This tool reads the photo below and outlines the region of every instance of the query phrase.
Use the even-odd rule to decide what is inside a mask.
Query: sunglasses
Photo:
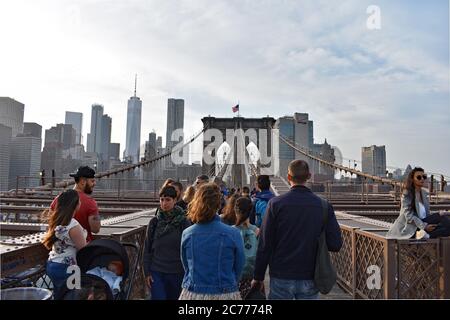
[[[422,181],[422,177],[424,181],[425,180],[427,179],[427,175],[418,175],[417,174],[416,179],[420,181],[421,179]]]

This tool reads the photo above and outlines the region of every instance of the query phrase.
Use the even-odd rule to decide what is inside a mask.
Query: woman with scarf
[[[152,300],[177,300],[181,292],[181,286],[184,274],[184,270],[182,265],[180,251],[181,238],[183,230],[190,226],[190,222],[186,217],[184,211],[176,205],[177,192],[173,186],[164,186],[159,193],[160,201],[160,207],[157,209],[155,217],[150,220],[147,230],[147,236],[144,249],[144,270],[146,278],[146,283],[150,290]]]

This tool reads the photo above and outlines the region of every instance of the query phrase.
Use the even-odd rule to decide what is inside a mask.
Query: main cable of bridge
[[[174,153],[185,148],[187,146],[194,142],[201,134],[205,132],[207,128],[205,127],[197,133],[192,136],[189,141],[185,143],[177,148],[174,148],[167,152],[161,155],[151,159],[147,160],[140,161],[139,163],[135,164],[126,165],[119,168],[113,170],[109,170],[105,172],[97,173],[95,176],[95,178],[99,179],[127,171],[133,170],[142,166],[146,166],[170,156]],[[55,184],[55,188],[65,188],[71,185],[75,184],[74,180],[70,179],[71,180],[67,179]],[[35,187],[34,190],[47,190],[48,188],[52,188],[52,184],[47,184],[43,186]]]
[[[320,154],[311,150],[311,149],[301,145],[296,142],[294,142],[285,136],[283,136],[283,137],[291,142],[301,149],[306,150],[308,150],[309,154],[314,154],[318,155]],[[437,178],[439,177],[443,177],[446,181],[450,180],[450,176],[446,174],[428,171],[428,174],[433,175]],[[348,158],[342,156],[342,160],[360,164],[361,167],[362,165],[362,161]],[[398,169],[403,170],[403,169],[397,166],[386,166],[386,168],[391,169]],[[280,136],[283,134],[279,134]]]
[[[285,139],[282,140],[287,140],[295,145],[304,151],[307,150],[309,151],[309,154],[314,153],[311,149],[307,148],[304,146],[299,145],[299,144],[290,140],[290,139],[285,136],[281,137]],[[450,180],[450,176],[441,173],[431,172],[427,172],[432,175],[434,175],[437,180],[439,176],[440,177],[444,179],[444,181],[448,181]],[[402,183],[394,180],[392,179],[383,179],[382,183],[385,183],[392,184],[384,181],[388,180],[392,180],[395,181],[397,186],[402,185]],[[355,171],[360,173],[362,174],[356,174],[360,176],[363,174],[361,171],[353,170],[348,170],[352,168],[348,167],[350,168],[344,171],[348,172]],[[350,160],[354,162],[362,163],[361,161],[353,160],[344,157],[341,159],[345,159]],[[386,168],[397,169],[402,169],[398,167],[386,166]],[[341,167],[346,168],[345,166],[341,166]],[[282,133],[278,135],[282,136]]]
[[[295,143],[290,140],[286,137],[280,133],[279,134],[280,138],[290,147],[306,156],[311,159],[319,162],[323,164],[341,171],[348,172],[364,178],[366,179],[370,179],[374,181],[379,182],[383,184],[389,184],[395,186],[401,187],[403,183],[391,179],[387,179],[380,177],[367,174],[364,173],[355,169],[350,168],[330,162],[323,159],[319,157],[312,155],[308,152],[306,148],[299,147],[295,146]]]

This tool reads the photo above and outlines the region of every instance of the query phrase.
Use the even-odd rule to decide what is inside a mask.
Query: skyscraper
[[[172,134],[175,130],[184,128],[184,99],[176,99],[170,98],[169,100],[168,98],[167,120],[166,143],[166,148],[170,150],[176,145],[179,143],[171,141]]]
[[[76,132],[70,124],[57,124],[56,126],[49,129],[45,130],[45,137],[44,146],[48,146],[56,143],[61,144],[61,149],[69,149],[75,145],[76,136]]]
[[[68,124],[59,124],[62,126],[63,134],[62,139],[63,145],[63,149],[68,149],[74,146],[75,146],[76,136],[76,132],[72,125]]]
[[[42,126],[36,123],[26,122],[24,124],[23,134],[26,136],[31,136],[36,137],[42,139]]]
[[[156,145],[157,147],[158,148],[162,148],[162,137],[160,136],[158,136]]]
[[[155,132],[151,132],[149,135],[149,142],[152,147],[156,150],[157,146],[157,137]]]
[[[145,157],[147,160],[155,157],[157,152],[157,143],[156,134],[155,132],[151,132],[149,135],[149,139],[150,140],[146,141],[145,150]]]
[[[386,176],[386,155],[385,146],[379,146],[373,145],[369,147],[362,147],[362,172],[376,176],[382,177]]]
[[[102,146],[102,137],[101,139],[102,131],[102,126],[103,106],[98,104],[93,104],[92,107],[91,118],[91,122],[90,133],[88,134],[87,149],[88,152],[93,152],[100,153]]]
[[[111,135],[112,119],[106,114],[102,116],[102,132],[101,139],[102,143],[101,145],[100,154],[102,155],[102,159],[107,160],[109,159],[109,151],[111,140]]]
[[[285,143],[283,140],[279,139],[279,150],[275,150],[275,154],[279,155],[275,160],[275,164],[276,170],[279,170],[279,175],[284,177],[287,173],[289,163],[295,159],[295,150]],[[278,131],[280,136],[282,136],[291,141],[295,141],[295,130],[293,117],[286,116],[278,119],[274,125],[274,129]]]
[[[39,137],[35,137],[30,135],[18,134],[17,136],[12,138],[11,143],[10,165],[9,180],[9,188],[12,189],[16,186],[18,176],[23,177],[19,179],[19,188],[22,188],[38,186],[40,182],[39,175],[41,164],[41,151],[42,139]]]
[[[313,129],[314,125],[313,127],[313,122],[314,121],[310,120],[308,122],[309,129],[308,127],[309,131],[309,148],[312,149],[314,144],[314,136],[313,131],[314,131]]]
[[[109,152],[109,156],[110,160],[119,160],[120,158],[120,143],[110,143]]]
[[[41,169],[44,169],[47,173],[47,177],[54,169],[57,176],[60,177],[64,174],[74,170],[69,166],[67,166],[67,161],[64,161],[66,157],[70,154],[72,158],[80,158],[80,155],[74,157],[74,153],[81,153],[71,149],[75,148],[76,133],[75,129],[69,124],[57,124],[55,127],[45,130],[45,136],[44,147],[41,156]]]
[[[310,171],[312,174],[312,181],[314,182],[329,181],[334,179],[334,175],[335,173],[334,169],[321,164],[316,161],[310,161]],[[323,144],[313,144],[312,148],[310,148],[315,155],[326,161],[331,162],[335,164],[336,158],[333,147],[328,143],[326,138]]]
[[[75,129],[76,133],[76,139],[75,144],[82,144],[82,124],[83,114],[78,112],[76,112],[66,111],[65,116],[65,124],[71,124],[74,129]]]
[[[24,104],[21,103],[11,98],[7,97],[0,97],[0,123],[11,128],[12,128],[12,137],[17,136],[18,134],[23,132]]]
[[[166,143],[166,152],[170,152],[174,147],[181,142],[176,141],[172,141],[172,135],[175,130],[184,128],[184,99],[167,99],[167,120]],[[186,148],[181,151],[177,154],[183,158],[182,162],[186,164],[189,162],[188,154]],[[171,157],[167,157],[165,163],[165,168],[169,169],[173,169],[174,165]]]
[[[9,178],[10,156],[10,148],[12,136],[12,128],[4,125],[0,123],[0,191],[7,191],[9,188]]]
[[[285,116],[278,119],[274,125],[274,129],[278,129],[279,134],[283,136],[288,140],[294,142],[296,146],[314,153],[323,159],[330,162],[335,162],[335,158],[334,151],[325,138],[324,144],[314,144],[313,120],[309,120],[309,114],[305,113],[294,113],[294,116]],[[287,145],[282,139],[278,139],[278,151],[274,150],[276,155],[275,164],[275,171],[279,171],[279,175],[286,177],[289,163],[295,159],[305,160],[309,165],[312,176],[312,181],[326,181],[334,179],[334,170],[326,167],[314,161],[312,161],[302,153]]]
[[[294,123],[295,141],[296,145],[308,149],[310,145],[310,134],[311,126],[309,122],[309,115],[306,113],[294,113],[294,118],[293,116]],[[309,158],[304,155],[298,151],[295,151],[295,159],[304,160],[310,164]]]
[[[139,97],[136,96],[136,92],[137,78],[135,78],[135,85],[134,96],[128,100],[127,115],[126,138],[126,144],[124,154],[124,161],[135,163],[139,163],[140,147],[141,119],[142,107],[142,102]]]

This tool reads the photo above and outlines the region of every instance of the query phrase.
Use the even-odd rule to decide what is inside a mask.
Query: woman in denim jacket
[[[182,292],[179,300],[240,300],[240,295],[238,286],[240,277],[245,261],[242,238],[238,230],[221,222],[217,212],[220,206],[221,192],[217,184],[209,183],[201,186],[196,192],[194,199],[189,205],[188,216],[194,225],[183,231],[181,242],[181,256],[185,273],[182,285]]]

